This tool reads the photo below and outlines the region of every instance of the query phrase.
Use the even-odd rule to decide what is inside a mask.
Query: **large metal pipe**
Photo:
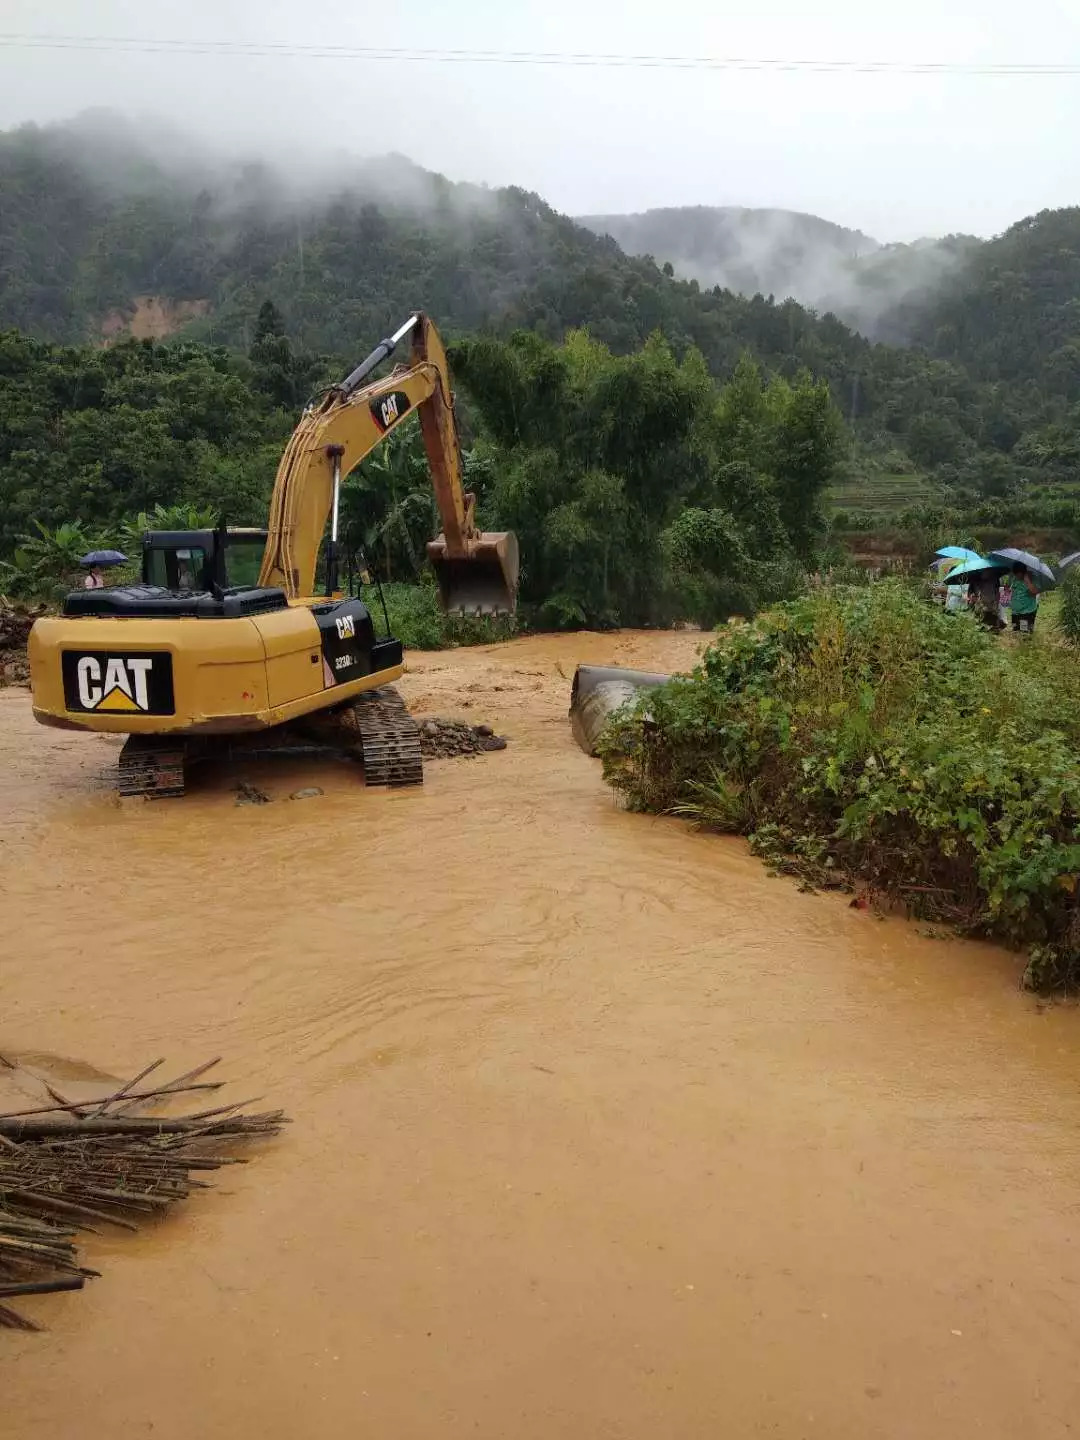
[[[610,716],[642,690],[665,684],[671,677],[666,674],[638,671],[616,667],[578,666],[573,679],[569,717],[572,731],[577,742],[584,752],[591,756],[596,755],[596,743]]]

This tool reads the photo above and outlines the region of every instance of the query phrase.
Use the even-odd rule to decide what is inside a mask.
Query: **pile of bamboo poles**
[[[158,1060],[110,1094],[74,1103],[46,1085],[52,1104],[0,1115],[0,1328],[37,1329],[36,1325],[5,1302],[16,1297],[77,1289],[97,1273],[79,1263],[75,1234],[109,1225],[135,1231],[139,1220],[161,1214],[206,1184],[194,1175],[243,1161],[231,1151],[232,1141],[276,1134],[286,1119],[282,1111],[243,1114],[246,1101],[185,1114],[146,1114],[146,1110],[191,1094],[217,1091],[221,1083],[203,1079],[217,1058],[165,1084],[147,1084],[149,1077],[165,1062]]]

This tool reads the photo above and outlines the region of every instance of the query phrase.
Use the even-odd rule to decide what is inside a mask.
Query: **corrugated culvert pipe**
[[[578,666],[573,679],[569,718],[575,739],[584,752],[592,757],[596,752],[596,742],[610,715],[643,689],[654,688],[667,682],[671,676],[616,667]]]

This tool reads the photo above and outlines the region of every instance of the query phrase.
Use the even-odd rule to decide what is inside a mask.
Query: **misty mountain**
[[[883,245],[873,252],[849,261],[827,278],[827,285],[807,302],[817,313],[834,313],[868,337],[891,344],[907,345],[917,342],[931,323],[936,305],[965,273],[973,254],[987,242],[971,236],[955,236]]]
[[[913,246],[886,246],[811,217],[740,211],[738,224],[716,230],[714,211],[692,210],[695,251],[703,253],[709,236],[727,235],[726,260],[777,293],[779,275],[816,275],[815,286],[833,285],[815,308],[664,273],[660,255],[629,255],[612,239],[557,213],[534,193],[454,183],[393,154],[369,161],[337,153],[300,167],[226,159],[200,150],[165,130],[98,113],[57,127],[24,127],[0,136],[0,324],[44,340],[99,345],[128,333],[149,339],[172,333],[247,353],[261,305],[273,300],[298,355],[330,355],[329,369],[353,362],[413,309],[426,308],[449,336],[527,330],[552,341],[581,326],[619,355],[633,352],[659,330],[680,356],[693,344],[717,378],[729,378],[744,353],[790,379],[804,369],[825,380],[861,439],[902,469],[910,462],[960,485],[1001,494],[1021,476],[1012,459],[1065,474],[1080,397],[1080,210],[1047,212],[986,243],[959,238]],[[837,316],[874,315],[874,329],[911,347],[872,343]]]
[[[579,325],[620,353],[633,349],[659,328],[681,349],[696,342],[718,376],[731,372],[745,348],[791,374],[803,363],[818,373],[848,369],[866,343],[837,324],[824,326],[797,306],[775,305],[668,277],[649,257],[633,257],[523,190],[453,183],[394,154],[370,161],[339,154],[292,172],[263,162],[228,161],[185,146],[181,137],[99,113],[59,126],[21,128],[0,137],[0,322],[46,340],[94,343],[131,333],[152,338],[182,327],[185,335],[247,350],[260,304],[271,298],[284,314],[290,333],[301,346],[349,358],[415,308],[426,308],[450,333],[527,328],[554,340]]]
[[[875,239],[811,215],[777,209],[697,206],[653,209],[639,214],[578,217],[580,223],[598,234],[611,236],[628,254],[647,254],[672,265],[677,273],[710,288],[716,285],[747,296],[761,294],[813,303],[848,264],[881,248]]]
[[[918,241],[913,244],[882,244],[862,233],[811,215],[783,210],[698,206],[650,210],[638,215],[580,216],[580,224],[613,238],[629,254],[647,254],[671,265],[676,275],[696,279],[703,287],[717,285],[748,297],[756,294],[793,299],[821,314],[833,313],[866,336],[900,344],[911,343],[924,315],[979,242],[970,236]]]
[[[941,360],[964,364],[978,377],[991,382],[1035,383],[1043,393],[1076,398],[1080,393],[1080,206],[1042,212],[1015,223],[1001,236],[970,251],[955,280],[918,319],[912,338]]]

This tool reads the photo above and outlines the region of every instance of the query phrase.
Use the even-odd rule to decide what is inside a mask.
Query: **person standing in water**
[[[1011,594],[1010,604],[1012,629],[1018,632],[1031,634],[1034,630],[1038,607],[1038,590],[1026,566],[1018,561],[1012,565]]]

